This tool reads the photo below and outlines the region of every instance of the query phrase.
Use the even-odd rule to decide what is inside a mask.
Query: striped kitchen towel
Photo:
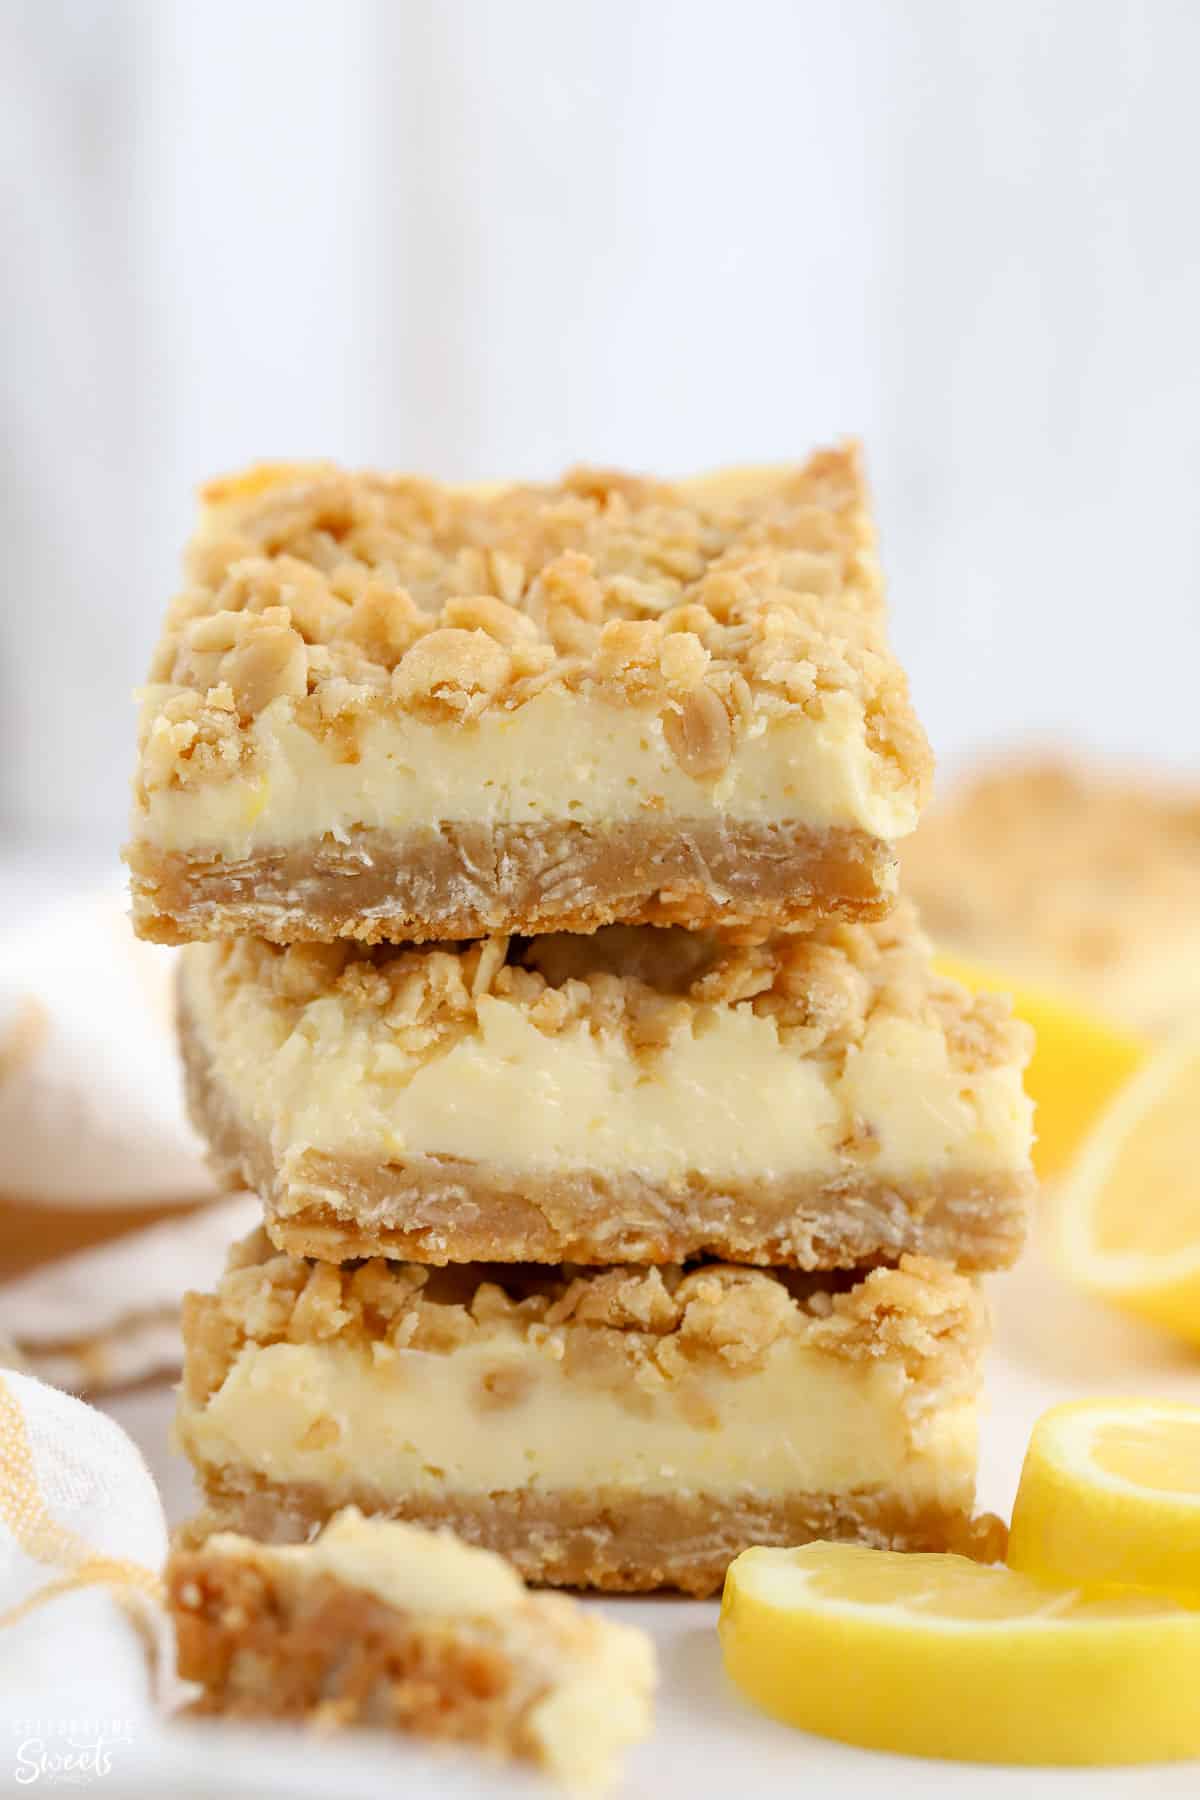
[[[0,1789],[53,1774],[58,1781],[102,1773],[122,1745],[132,1746],[152,1730],[170,1679],[160,1574],[167,1548],[166,1524],[155,1484],[134,1444],[112,1420],[79,1400],[13,1369],[0,1370]]]

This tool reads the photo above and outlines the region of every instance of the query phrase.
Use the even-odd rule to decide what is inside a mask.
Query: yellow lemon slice
[[[727,1575],[719,1628],[725,1667],[737,1686],[763,1710],[797,1727],[857,1745],[907,1754],[999,1763],[1092,1764],[1164,1761],[1200,1755],[1200,1613],[1179,1607],[1170,1598],[1133,1594],[1097,1597],[1047,1586],[1009,1568],[985,1566],[948,1554],[911,1555],[817,1542],[796,1550],[751,1549],[736,1559]]]
[[[1039,1176],[1046,1181],[1066,1169],[1097,1116],[1148,1057],[1145,1041],[1057,996],[1010,980],[1002,971],[941,954],[935,960],[936,971],[963,984],[970,992],[1006,994],[1012,998],[1014,1012],[1035,1029],[1036,1047],[1026,1074],[1026,1088],[1035,1103],[1036,1140],[1034,1159]]]
[[[1096,1125],[1056,1197],[1055,1239],[1063,1269],[1078,1284],[1195,1343],[1200,1343],[1200,1037],[1194,1036],[1163,1048],[1120,1093]]]
[[[1089,1587],[1113,1584],[1163,1591],[1200,1608],[1200,1409],[1154,1401],[1107,1399],[1057,1406],[1042,1417],[1035,1427],[1026,1456],[1014,1510],[1008,1553],[1009,1566],[1050,1582]]]

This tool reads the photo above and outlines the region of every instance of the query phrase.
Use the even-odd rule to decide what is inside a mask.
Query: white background
[[[509,0],[0,0],[3,279],[0,308],[0,821],[6,840],[66,833],[112,844],[122,831],[134,726],[128,692],[142,675],[199,478],[261,454],[326,454],[453,475],[553,472],[570,459],[619,460],[664,471],[790,455],[849,430],[868,439],[901,650],[942,760],[1023,734],[1194,763],[1200,560],[1200,235],[1196,203],[1200,6],[1180,0]]]

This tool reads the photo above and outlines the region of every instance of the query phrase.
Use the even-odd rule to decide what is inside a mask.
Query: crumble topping
[[[268,466],[204,489],[205,512],[186,559],[187,586],[172,604],[152,666],[142,728],[140,780],[145,790],[212,780],[252,755],[252,721],[268,707],[283,706],[313,735],[331,734],[352,760],[355,721],[382,709],[446,723],[469,723],[490,708],[515,709],[551,687],[656,707],[679,765],[697,779],[719,776],[748,726],[798,710],[818,719],[838,697],[853,697],[886,780],[927,785],[932,760],[887,641],[881,587],[857,450],[816,454],[805,466],[723,491],[719,481],[674,485],[594,470],[572,471],[557,485],[515,485],[485,492],[403,477],[348,473],[330,465]]]
[[[781,1043],[794,1054],[843,1058],[881,1014],[910,1019],[941,1032],[963,1072],[1028,1061],[1033,1036],[1001,997],[974,995],[930,971],[929,950],[910,906],[902,902],[886,920],[868,924],[833,923],[750,946],[678,928],[610,926],[592,935],[555,934],[533,939],[491,938],[459,946],[366,947],[346,942],[276,946],[257,939],[226,940],[212,951],[214,981],[226,1002],[246,992],[276,1011],[286,1032],[318,1045],[326,1035],[362,1034],[368,1070],[386,1079],[401,1075],[395,1059],[429,1059],[478,1026],[480,1005],[488,996],[519,1006],[531,1024],[548,1037],[579,1026],[598,1036],[622,1034],[632,1054],[651,1057],[681,1031],[702,1027],[707,1008],[744,1007],[775,1021]]]
[[[796,1336],[814,1350],[854,1361],[889,1359],[924,1385],[972,1366],[984,1332],[983,1302],[971,1281],[929,1257],[903,1255],[898,1268],[878,1268],[847,1288],[836,1274],[817,1277],[722,1264],[582,1270],[536,1265],[452,1265],[438,1269],[375,1258],[355,1264],[314,1263],[276,1252],[262,1230],[232,1247],[226,1274],[214,1296],[189,1295],[185,1303],[186,1393],[191,1404],[202,1406],[220,1385],[245,1344],[345,1342],[365,1347],[377,1362],[409,1348],[443,1355],[480,1340],[515,1335],[562,1361],[570,1374],[637,1397],[671,1384],[684,1386],[697,1367],[716,1362],[731,1377],[759,1370],[776,1341]],[[499,1368],[478,1401],[483,1410],[516,1405],[524,1395],[519,1372]]]

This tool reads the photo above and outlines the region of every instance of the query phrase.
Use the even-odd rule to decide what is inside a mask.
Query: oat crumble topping
[[[229,939],[215,949],[212,979],[227,1000],[247,991],[278,1014],[286,1030],[318,1043],[326,1031],[362,1033],[377,1073],[385,1074],[396,1053],[419,1060],[444,1053],[456,1039],[477,1029],[480,1002],[488,995],[521,1007],[532,1025],[548,1036],[582,1026],[597,1036],[621,1034],[632,1054],[646,1056],[663,1049],[707,1007],[744,1007],[774,1020],[782,1043],[792,1054],[837,1057],[861,1041],[871,1020],[891,1013],[938,1029],[964,1073],[1029,1059],[1033,1037],[1001,997],[972,994],[930,971],[929,950],[910,905],[902,902],[886,920],[868,924],[833,923],[748,946],[683,928],[608,927],[591,936],[558,934],[531,939],[491,938],[459,946],[366,947],[346,942],[276,946],[257,939]]]
[[[685,1380],[698,1364],[717,1362],[729,1376],[755,1372],[778,1339],[794,1335],[816,1351],[853,1360],[900,1361],[912,1379],[924,1383],[967,1367],[977,1356],[985,1326],[984,1302],[972,1281],[933,1259],[905,1254],[896,1268],[877,1268],[847,1288],[836,1275],[808,1276],[722,1264],[582,1270],[534,1265],[452,1265],[438,1269],[377,1258],[345,1265],[312,1262],[276,1252],[261,1229],[234,1246],[215,1296],[189,1295],[185,1303],[186,1396],[196,1406],[208,1401],[246,1344],[343,1342],[366,1347],[375,1361],[386,1361],[405,1348],[446,1355],[476,1341],[512,1333],[540,1347],[583,1378],[645,1393]],[[521,1394],[491,1392],[483,1405],[516,1404]]]
[[[550,688],[656,707],[680,767],[697,778],[718,777],[750,725],[798,711],[819,719],[833,696],[850,695],[863,710],[868,740],[893,780],[927,785],[932,759],[887,640],[881,586],[857,449],[819,453],[801,468],[769,473],[753,489],[658,482],[596,470],[573,470],[557,484],[455,490],[419,478],[347,473],[332,465],[266,466],[204,489],[205,512],[186,559],[187,585],[173,602],[152,666],[142,725],[140,782],[143,792],[220,778],[253,755],[252,723],[264,709],[281,702],[301,726],[353,761],[356,722],[381,710],[465,725],[492,708],[516,709]]]

